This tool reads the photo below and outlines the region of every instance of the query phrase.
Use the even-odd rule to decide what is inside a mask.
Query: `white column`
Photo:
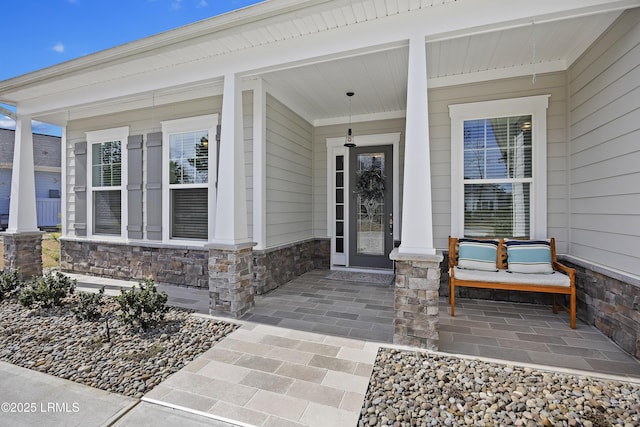
[[[16,122],[14,152],[12,172],[9,218],[7,233],[27,233],[39,231],[37,227],[36,201],[34,167],[33,141],[31,117],[18,114]]]
[[[264,83],[262,79],[257,79],[253,89],[253,239],[256,243],[255,249],[260,250],[265,248],[266,244],[266,92]]]
[[[223,101],[221,119],[221,136],[219,162],[216,213],[214,243],[224,245],[235,245],[249,242],[247,223],[244,147],[242,112],[242,98],[240,80],[235,74],[229,74],[224,77]]]
[[[67,123],[62,128],[60,149],[61,169],[61,231],[63,236],[68,236],[69,232],[69,228],[67,224],[67,172],[66,168],[67,164],[67,146],[68,142],[67,137]]]
[[[423,35],[412,37],[409,42],[408,78],[405,147],[404,179],[401,243],[398,253],[432,255],[436,253],[433,243],[433,229],[429,132],[427,86],[427,70],[425,40]]]

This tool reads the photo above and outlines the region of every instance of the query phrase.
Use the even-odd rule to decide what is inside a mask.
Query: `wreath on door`
[[[360,198],[360,202],[365,209],[369,222],[370,230],[375,215],[385,192],[385,178],[380,167],[371,166],[370,168],[360,171],[357,175],[355,188],[355,192]]]
[[[356,182],[355,191],[361,198],[364,201],[380,200],[384,195],[385,189],[385,178],[380,168],[373,166],[368,169],[363,170],[358,173]]]

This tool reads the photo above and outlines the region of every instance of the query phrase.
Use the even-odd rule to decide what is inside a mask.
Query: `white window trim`
[[[117,241],[128,240],[126,230],[128,219],[128,199],[126,190],[128,179],[128,161],[127,148],[129,133],[129,126],[85,132],[87,142],[87,205],[87,237],[91,238],[94,237],[103,240],[112,240]],[[121,192],[121,230],[119,235],[93,234],[93,192],[103,190],[117,190],[117,187],[94,187],[92,174],[93,168],[93,160],[92,153],[94,144],[111,141],[121,141],[121,183],[119,187]]]
[[[327,152],[327,233],[331,243],[331,266],[349,266],[349,208],[350,198],[347,193],[349,189],[349,150],[344,147],[345,137],[326,138]],[[400,132],[383,134],[367,135],[357,135],[356,142],[358,147],[388,145],[393,145],[393,191],[394,241],[399,240],[400,232],[400,211]],[[344,174],[345,192],[344,207],[345,211],[344,232],[344,254],[336,254],[335,247],[335,159],[337,155],[344,155]]]
[[[533,183],[531,189],[531,200],[530,237],[536,239],[542,239],[547,237],[547,113],[549,95],[536,96],[450,105],[449,110],[451,121],[451,236],[462,237],[464,233],[464,200],[463,127],[464,121],[469,120],[526,115],[532,115],[532,161]]]
[[[216,137],[218,121],[218,114],[205,115],[165,121],[161,122],[162,134],[162,210],[162,239],[164,243],[178,244],[188,246],[202,247],[207,244],[206,240],[199,241],[195,240],[171,238],[171,212],[170,197],[169,168],[167,163],[170,155],[169,139],[171,134],[202,131],[207,131],[209,135],[209,147],[208,154],[209,158],[208,189],[208,241],[213,240],[215,229],[215,216],[217,177],[217,146]],[[194,184],[191,188],[203,188],[202,184]],[[191,185],[181,185],[180,188],[189,188]]]

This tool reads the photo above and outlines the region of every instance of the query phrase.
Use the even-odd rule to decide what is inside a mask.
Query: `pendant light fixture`
[[[349,100],[349,125],[344,145],[346,147],[351,148],[356,146],[353,135],[352,128],[351,119],[352,121],[352,104],[351,100],[354,94],[354,92],[350,91],[345,93],[348,96]]]

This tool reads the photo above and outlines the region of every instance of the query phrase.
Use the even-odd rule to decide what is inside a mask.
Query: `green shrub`
[[[10,297],[16,294],[21,285],[16,269],[11,271],[4,271],[0,272],[0,301]]]
[[[104,286],[96,293],[90,293],[80,292],[78,295],[78,305],[73,310],[74,313],[77,319],[82,320],[97,321],[101,316],[101,308],[103,304]]]
[[[53,306],[61,306],[64,298],[73,293],[75,289],[76,281],[71,279],[67,276],[59,272],[54,273],[49,273],[42,277],[37,277],[26,283],[24,287],[20,290],[18,299],[21,304],[26,307],[38,306],[47,308]]]
[[[115,297],[120,307],[121,312],[118,314],[122,320],[133,327],[143,330],[147,330],[162,321],[167,310],[166,303],[168,299],[166,292],[158,292],[153,279],[148,278],[144,283],[139,284],[140,290],[136,290],[136,285],[129,291],[122,289],[120,295]]]

